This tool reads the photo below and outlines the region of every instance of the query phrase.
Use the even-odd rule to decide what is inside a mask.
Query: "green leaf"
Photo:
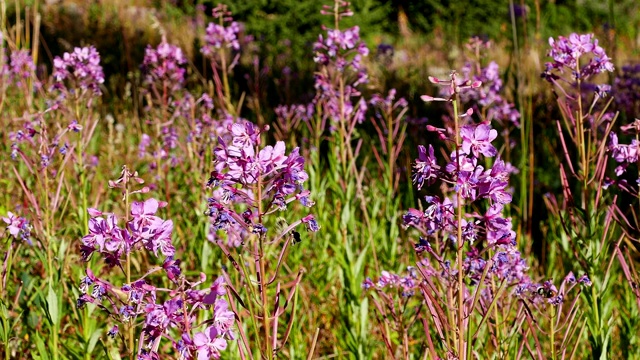
[[[211,244],[209,241],[203,241],[203,244],[201,254],[201,271],[208,273],[211,255],[212,255],[213,251]]]
[[[61,240],[59,244],[58,255],[58,261],[63,262],[63,260],[65,256],[66,251],[68,247],[68,243],[63,240]]]
[[[39,356],[34,355],[34,359],[50,360],[49,359],[49,353],[43,341],[38,332],[34,332],[33,335],[34,341],[39,354]]]
[[[47,298],[47,303],[49,316],[52,324],[56,328],[59,323],[59,309],[58,298],[56,293],[53,288],[54,287],[49,286]]]
[[[348,224],[351,216],[350,215],[350,207],[346,204],[344,204],[342,209],[341,220],[341,227],[343,228],[347,227]]]
[[[97,329],[92,334],[90,339],[86,350],[88,354],[91,354],[95,348],[96,345],[102,333],[102,329]]]

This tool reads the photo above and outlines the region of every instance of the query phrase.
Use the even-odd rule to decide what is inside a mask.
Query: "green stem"
[[[551,355],[551,360],[555,360],[556,356],[555,341],[555,309],[552,307],[550,307],[551,311],[550,331],[549,335],[550,337]]]
[[[130,320],[127,330],[127,336],[130,358],[133,360],[136,358],[135,353],[135,346],[134,327],[133,320]],[[130,250],[132,249],[126,249],[126,263],[125,272],[126,280],[127,284],[131,284],[131,259]],[[129,183],[125,182],[125,223],[129,221],[129,193],[128,184]]]
[[[391,109],[388,115],[387,113],[387,138],[388,172],[388,177],[389,185],[388,183],[389,190],[388,194],[391,196],[394,191],[394,154],[392,150],[393,146],[393,115]]]
[[[273,352],[271,348],[269,318],[268,304],[266,286],[266,270],[265,261],[264,240],[264,236],[260,235],[259,238],[259,263],[258,265],[260,269],[260,281],[262,308],[262,314],[265,345],[267,354],[267,359],[271,360],[273,356]],[[260,174],[258,174],[257,185],[257,197],[256,199],[258,207],[258,218],[259,223],[262,223],[263,212],[262,205],[262,178]],[[255,153],[258,153],[257,149]]]
[[[340,128],[340,139],[339,143],[340,149],[340,155],[342,170],[342,178],[344,179],[347,174],[347,158],[345,149],[346,145],[346,129],[344,115],[344,108],[345,104],[344,93],[344,81],[341,77],[339,80],[340,102],[339,110],[340,112],[339,118]]]
[[[460,360],[464,360],[465,352],[465,342],[463,334],[464,320],[464,286],[462,268],[463,270],[463,250],[462,227],[462,196],[460,190],[456,191],[457,205],[457,240],[456,244],[457,250],[457,259],[458,272],[457,276],[458,284],[458,354]],[[454,93],[453,105],[455,129],[455,140],[456,162],[457,169],[459,174],[460,168],[460,155],[459,151],[460,145],[460,127],[458,113],[458,99]]]

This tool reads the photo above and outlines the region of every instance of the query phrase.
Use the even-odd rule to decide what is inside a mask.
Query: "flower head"
[[[487,157],[492,157],[497,155],[497,150],[491,143],[497,136],[497,132],[495,129],[491,129],[487,124],[480,124],[475,127],[471,126],[463,126],[460,132],[462,140],[462,151],[467,154],[473,153],[476,158],[481,154]]]

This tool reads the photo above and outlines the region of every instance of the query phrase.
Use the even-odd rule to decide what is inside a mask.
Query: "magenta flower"
[[[172,91],[177,91],[182,88],[185,78],[186,70],[182,67],[186,63],[186,59],[180,47],[168,43],[163,39],[156,49],[149,46],[145,49],[145,54],[142,67],[143,72],[145,75],[144,84],[149,87],[155,84],[159,86],[169,86]]]
[[[17,216],[11,212],[7,212],[7,217],[2,218],[4,222],[8,225],[7,229],[10,235],[16,239],[20,239],[26,241],[29,245],[33,245],[30,239],[31,235],[31,226],[28,221],[24,218]]]
[[[213,17],[220,20],[220,24],[209,23],[206,29],[206,33],[204,37],[204,42],[205,44],[201,49],[202,54],[206,56],[213,56],[220,48],[229,48],[236,51],[240,50],[240,43],[238,36],[241,30],[240,24],[234,21],[225,5],[220,5],[212,10]]]
[[[27,50],[17,50],[11,53],[10,60],[10,66],[11,74],[15,82],[20,86],[23,81],[31,77],[35,70],[35,65],[32,58],[31,53]]]
[[[57,57],[54,58],[54,69],[53,74],[55,81],[54,88],[61,89],[65,88],[64,82],[65,80],[74,82],[76,86],[83,90],[90,90],[96,95],[101,95],[100,86],[104,81],[104,75],[103,70],[100,64],[100,56],[95,47],[91,46],[82,48],[76,47],[72,53],[64,53],[63,58]]]
[[[437,160],[434,155],[434,149],[432,145],[429,145],[428,154],[426,148],[420,144],[418,147],[419,154],[414,166],[413,183],[417,185],[418,191],[422,188],[425,182],[430,185],[434,182],[437,177],[439,168],[437,164]]]
[[[547,55],[552,58],[554,62],[548,62],[543,77],[549,81],[553,81],[560,77],[552,72],[556,70],[560,72],[564,70],[571,72],[575,78],[584,78],[607,71],[611,72],[615,69],[610,59],[605,53],[603,48],[598,45],[598,40],[593,37],[593,34],[585,34],[581,35],[573,33],[567,38],[559,36],[557,40],[549,37],[549,44],[551,48]],[[586,64],[581,67],[581,62]],[[590,59],[580,60],[587,57]]]
[[[467,154],[472,154],[478,158],[480,153],[487,157],[492,157],[497,155],[497,150],[491,143],[498,135],[496,130],[491,128],[485,124],[480,124],[474,128],[471,126],[463,126],[460,132],[462,139],[462,151]]]
[[[219,353],[227,348],[227,341],[219,335],[221,335],[215,325],[207,328],[204,332],[196,333],[193,339],[193,342],[197,349],[197,359],[200,360],[219,359],[221,354]]]

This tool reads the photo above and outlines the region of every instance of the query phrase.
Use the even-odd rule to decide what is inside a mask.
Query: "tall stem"
[[[342,77],[340,77],[339,82],[340,100],[339,105],[340,103],[339,109],[340,113],[339,117],[340,129],[340,139],[339,143],[340,149],[340,154],[342,169],[343,171],[342,176],[347,176],[347,158],[345,149],[346,145],[346,129],[344,115],[344,108],[345,104],[344,93],[344,81]]]
[[[394,163],[393,140],[393,133],[394,135],[393,126],[393,114],[391,109],[387,115],[387,146],[388,164],[389,190],[390,188],[389,195],[393,194],[394,188]]]
[[[264,240],[264,236],[260,235],[259,238],[259,265],[258,263],[260,274],[260,292],[262,304],[262,314],[265,345],[266,347],[266,358],[270,360],[273,355],[271,347],[270,333],[268,304],[266,286],[266,272],[265,261]],[[263,210],[262,207],[262,178],[260,174],[258,174],[257,185],[257,199],[259,223],[262,223]],[[255,153],[258,153],[257,149]]]
[[[557,359],[556,358],[555,339],[555,321],[556,321],[555,317],[556,313],[555,308],[551,307],[550,306],[551,310],[550,333],[551,358],[553,360]]]
[[[581,162],[582,190],[582,204],[586,214],[589,216],[588,201],[588,186],[589,176],[588,151],[585,139],[584,122],[581,87],[579,61],[576,61],[577,85],[577,98],[578,106],[576,124],[577,122],[577,134],[576,138],[580,161]]]
[[[127,337],[129,350],[131,359],[135,359],[135,346],[134,327],[133,320],[131,320],[127,329]],[[131,285],[131,249],[127,247],[126,252],[126,265],[125,269],[126,283]],[[128,181],[124,182],[125,190],[125,225],[129,220],[129,194]]]
[[[463,250],[462,227],[462,202],[463,200],[459,188],[456,192],[457,206],[457,234],[456,238],[457,256],[456,256],[458,271],[457,277],[458,283],[458,355],[460,360],[464,360],[465,356],[465,342],[463,334],[464,320],[464,290],[463,275],[462,271],[463,267]],[[460,128],[458,112],[458,99],[455,93],[453,95],[453,103],[455,130],[455,140],[456,162],[457,172],[459,175],[460,169],[460,155],[459,151],[460,145]]]

